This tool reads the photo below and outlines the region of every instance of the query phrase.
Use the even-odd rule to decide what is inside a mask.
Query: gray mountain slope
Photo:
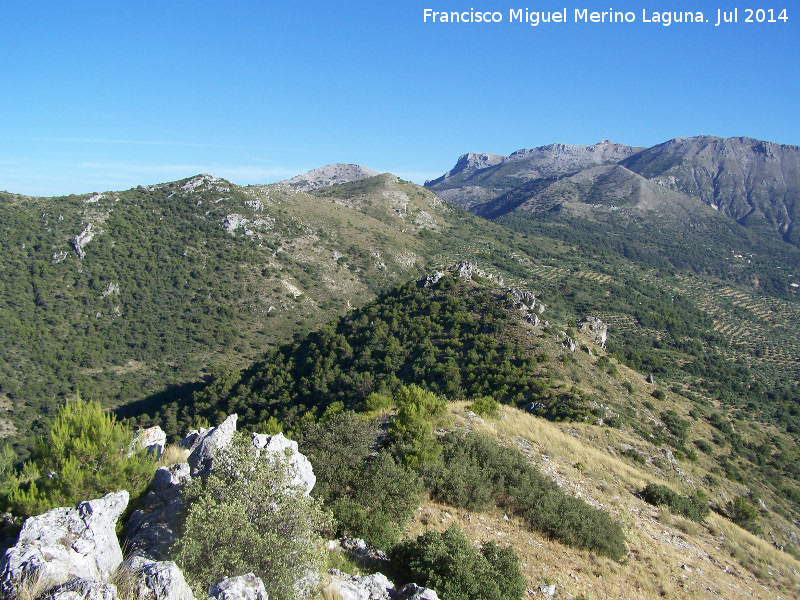
[[[360,165],[339,163],[314,169],[306,173],[281,182],[280,183],[293,189],[307,192],[332,185],[344,183],[378,175],[378,173]]]
[[[622,162],[626,167],[660,184],[687,194],[698,199],[749,228],[775,231],[786,241],[800,246],[800,233],[794,225],[800,218],[800,147],[777,144],[745,137],[727,138],[701,136],[690,138],[677,138],[643,151]]]

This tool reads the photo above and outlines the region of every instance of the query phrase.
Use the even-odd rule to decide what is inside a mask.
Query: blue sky
[[[476,151],[502,154],[550,143],[593,144],[603,137],[630,145],[650,146],[675,137],[699,135],[746,136],[800,145],[800,9],[794,3],[772,4],[754,0],[750,8],[787,8],[788,22],[744,24],[744,5],[739,6],[739,23],[714,27],[718,9],[733,10],[731,1],[596,2],[490,0],[458,2],[429,0],[277,3],[268,0],[215,2],[197,0],[50,2],[4,0],[0,9],[0,189],[26,194],[53,195],[123,189],[209,172],[241,184],[274,182],[325,164],[350,161],[420,182],[448,171],[461,153]],[[423,23],[424,8],[440,11],[488,10],[502,13],[502,24]],[[662,25],[642,23],[642,11],[703,11],[711,23]],[[567,9],[568,22],[537,26],[508,22],[510,8],[544,11]],[[575,9],[633,11],[635,24],[572,23]]]

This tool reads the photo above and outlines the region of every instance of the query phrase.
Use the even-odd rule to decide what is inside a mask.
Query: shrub
[[[496,417],[499,413],[499,405],[497,401],[490,396],[482,396],[466,407],[468,409],[479,415],[490,417]]]
[[[345,411],[337,414],[324,423],[308,423],[301,431],[298,438],[299,448],[312,462],[317,479],[313,494],[330,506],[336,519],[335,530],[338,534],[363,538],[377,548],[387,548],[396,543],[400,531],[409,519],[417,505],[421,482],[417,476],[395,460],[386,450],[374,455],[372,448],[379,433],[375,420],[366,420],[352,411]]]
[[[132,453],[130,449],[133,437],[128,428],[111,414],[104,411],[97,401],[83,402],[79,397],[74,401],[69,401],[59,409],[49,435],[36,440],[31,461],[26,464],[21,475],[17,477],[17,485],[11,485],[7,501],[15,514],[25,516],[39,514],[58,506],[73,506],[81,501],[100,497],[107,493],[126,488],[134,499],[144,491],[152,478],[155,460],[141,451]]]
[[[435,590],[440,597],[450,600],[519,600],[525,592],[526,582],[520,571],[518,558],[512,547],[499,547],[493,542],[487,542],[477,551],[458,527],[454,525],[443,533],[432,530],[414,539],[408,539],[394,548],[389,555],[396,569],[395,580],[404,584],[412,581]]]
[[[678,494],[666,486],[650,483],[641,492],[643,499],[650,504],[656,506],[667,506],[672,514],[677,514],[698,522],[703,521],[710,511],[707,500],[707,496],[701,490],[697,490],[694,496],[683,496]]]
[[[188,508],[182,534],[172,552],[198,597],[223,575],[234,576],[252,572],[262,579],[271,599],[287,600],[309,592],[315,574],[324,563],[323,541],[318,532],[329,525],[329,517],[323,512],[320,501],[304,494],[304,489],[291,485],[291,476],[285,458],[273,455],[257,458],[253,447],[244,434],[238,432],[228,447],[216,451],[214,469],[207,478],[194,478],[183,490],[182,497]]]
[[[433,393],[413,384],[400,386],[394,395],[394,402],[399,411],[388,427],[392,438],[395,451],[408,467],[415,468],[436,460],[441,452],[441,448],[433,436],[433,429],[442,422],[447,410],[447,402]]]
[[[531,528],[544,533],[566,544],[590,550],[619,559],[625,554],[624,534],[619,524],[612,521],[606,512],[596,509],[564,492],[517,451],[501,446],[489,436],[472,433],[467,435],[450,434],[444,437],[442,459],[440,463],[427,469],[424,475],[428,487],[434,496],[444,502],[470,510],[485,508],[493,502],[524,518]]]

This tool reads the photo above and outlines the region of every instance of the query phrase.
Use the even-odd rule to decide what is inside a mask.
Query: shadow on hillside
[[[125,404],[114,409],[115,416],[120,419],[134,419],[139,420],[146,415],[151,418],[165,405],[173,403],[182,404],[190,400],[192,394],[206,385],[207,381],[201,380],[179,384],[169,384],[165,389],[141,399]]]

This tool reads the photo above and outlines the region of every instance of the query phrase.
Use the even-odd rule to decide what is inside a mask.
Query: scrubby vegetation
[[[314,584],[315,575],[324,563],[323,540],[318,533],[327,527],[327,517],[319,501],[305,495],[305,489],[291,485],[291,474],[285,461],[280,456],[257,458],[254,447],[245,435],[238,433],[230,445],[216,451],[213,471],[205,478],[195,478],[183,490],[183,498],[188,508],[182,532],[174,553],[196,595],[200,596],[223,575],[252,572],[263,580],[269,596],[278,600],[290,600],[298,595],[305,595]]]
[[[79,502],[122,489],[128,490],[134,499],[145,490],[151,481],[155,463],[154,458],[132,448],[133,436],[126,424],[118,421],[95,401],[84,402],[79,398],[74,401],[69,401],[59,408],[49,434],[36,440],[32,457],[17,472],[11,465],[11,454],[7,446],[3,453],[2,503],[17,517],[36,515],[55,507],[75,505]]]
[[[323,501],[335,517],[334,532],[340,536],[346,535],[361,538],[378,548],[389,548],[397,542],[404,527],[417,507],[422,487],[419,477],[401,464],[385,449],[374,452],[378,431],[377,423],[351,411],[344,411],[320,422],[304,424],[298,435],[299,449],[310,459],[318,478],[312,495]]]
[[[499,505],[511,513],[521,516],[531,528],[569,545],[603,554],[619,560],[626,554],[625,536],[620,524],[611,520],[606,512],[591,507],[584,502],[564,492],[550,479],[544,476],[517,451],[502,446],[487,436],[478,434],[460,435],[451,433],[443,438],[442,460],[424,470],[426,484],[436,498],[445,503],[470,510],[482,510],[491,505]]]
[[[650,504],[657,506],[667,506],[671,512],[695,521],[703,521],[711,511],[708,505],[708,499],[705,493],[698,489],[693,496],[684,496],[677,493],[666,486],[650,483],[641,492],[643,499]]]
[[[512,548],[499,546],[493,542],[484,542],[480,549],[475,549],[457,526],[453,526],[443,533],[432,530],[416,538],[409,538],[394,548],[390,555],[398,583],[414,582],[437,591],[438,596],[451,600],[520,600],[526,589],[526,582],[520,571],[518,558]]]

